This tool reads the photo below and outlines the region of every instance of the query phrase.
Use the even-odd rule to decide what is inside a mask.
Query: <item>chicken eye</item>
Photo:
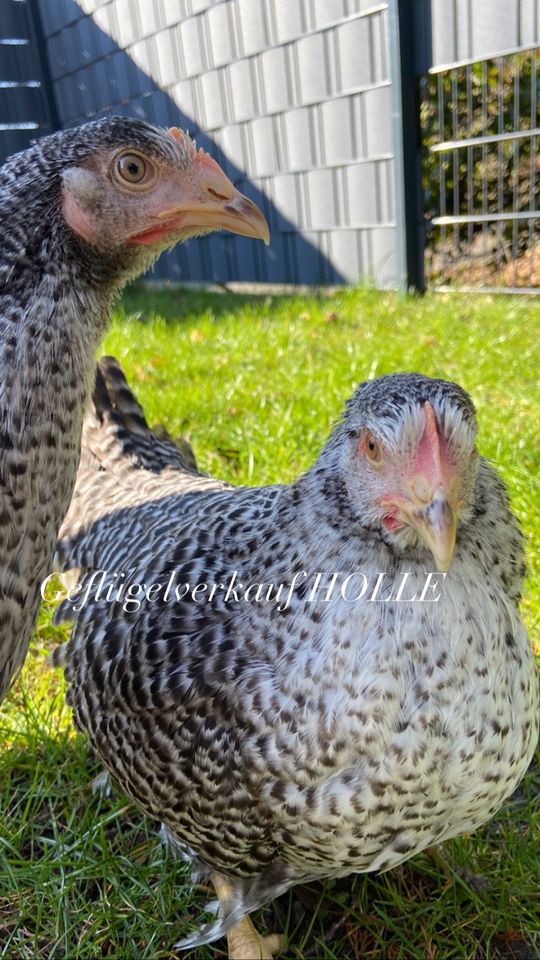
[[[144,184],[153,179],[152,174],[152,166],[145,158],[138,154],[132,153],[126,153],[117,158],[115,168],[117,175],[124,183],[132,185],[139,185]]]
[[[382,459],[382,451],[379,442],[368,432],[365,439],[365,454],[368,460],[375,465],[380,463]]]

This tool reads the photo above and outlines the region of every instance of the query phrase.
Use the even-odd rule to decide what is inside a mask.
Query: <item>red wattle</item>
[[[173,228],[170,223],[159,226],[152,227],[128,239],[128,242],[133,244],[150,245],[164,238],[170,233]]]

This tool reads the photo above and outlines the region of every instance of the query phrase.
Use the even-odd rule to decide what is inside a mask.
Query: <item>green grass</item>
[[[134,287],[120,304],[103,350],[118,356],[151,421],[164,423],[172,435],[188,435],[202,468],[232,481],[253,484],[290,480],[312,462],[347,397],[362,379],[397,370],[414,370],[459,381],[471,394],[479,412],[481,453],[497,462],[527,535],[529,572],[522,612],[534,641],[540,634],[540,501],[538,481],[540,462],[540,355],[537,301],[447,296],[402,299],[392,294],[346,290],[329,299],[196,294],[173,290],[150,293]],[[0,712],[0,957],[159,960],[175,956],[171,945],[195,923],[206,893],[189,889],[184,866],[169,859],[159,845],[155,827],[118,793],[106,799],[92,795],[89,782],[100,766],[88,756],[84,739],[73,735],[59,674],[47,668],[47,654],[63,637],[50,623],[50,608],[44,607],[26,668]],[[446,871],[423,854],[381,877],[358,877],[335,885],[297,889],[258,914],[259,927],[286,931],[285,958],[488,958],[537,957],[540,940],[540,874],[538,840],[540,774],[537,764],[497,819],[475,834],[445,845]],[[225,955],[221,944],[191,952],[194,960]]]

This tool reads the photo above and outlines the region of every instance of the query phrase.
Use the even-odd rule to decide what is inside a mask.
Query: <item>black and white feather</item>
[[[218,166],[175,127],[168,132],[129,118],[110,117],[45,137],[27,150],[8,159],[0,170],[0,218],[3,232],[0,256],[0,701],[24,659],[39,606],[41,582],[49,571],[60,524],[70,502],[78,463],[84,407],[92,390],[96,351],[107,324],[112,301],[127,280],[148,268],[164,248],[195,234],[223,227],[267,239],[267,226],[254,205],[235,190]],[[148,176],[148,182],[134,185],[121,179],[121,156],[128,159],[128,176]],[[189,225],[174,217],[174,207],[187,198],[190,211]],[[206,226],[199,230],[197,215]]]
[[[71,640],[57,658],[64,666],[76,723],[123,789],[194,862],[198,872],[216,868],[232,879],[234,895],[222,915],[182,942],[190,947],[220,937],[243,915],[299,881],[391,868],[429,845],[472,830],[492,816],[517,785],[529,763],[537,734],[537,688],[531,650],[517,610],[523,573],[523,543],[498,475],[485,460],[473,465],[452,565],[438,602],[348,602],[337,593],[327,603],[322,590],[313,602],[306,588],[318,573],[387,573],[386,592],[407,570],[418,583],[434,565],[421,543],[400,545],[365,520],[362,496],[352,477],[358,434],[366,426],[398,444],[413,428],[428,400],[449,443],[470,451],[476,431],[474,410],[468,397],[458,386],[409,373],[362,383],[313,467],[290,486],[233,489],[186,466],[173,444],[153,436],[115,361],[100,361],[94,409],[85,424],[82,461],[75,497],[61,533],[57,559],[61,568],[83,568],[82,588],[100,570],[142,583],[226,584],[234,570],[241,584],[286,584],[305,570],[288,606],[217,592],[212,601],[143,602],[137,611],[92,596],[78,613],[65,601],[59,616],[76,620]]]

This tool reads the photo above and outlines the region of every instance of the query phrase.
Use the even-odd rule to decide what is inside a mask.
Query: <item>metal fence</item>
[[[40,0],[49,60],[61,123],[65,127],[109,112],[137,116],[162,125],[176,124],[188,129],[219,162],[236,185],[262,207],[270,223],[273,242],[267,251],[248,241],[230,236],[209,237],[181,247],[160,259],[156,276],[176,279],[334,284],[368,279],[383,287],[399,283],[396,255],[395,183],[388,31],[388,3],[359,0],[213,0],[175,0],[169,3],[152,0],[63,0],[57,3]]]
[[[32,137],[49,133],[59,126],[43,43],[43,33],[35,0],[0,0],[0,163],[9,155],[25,148]]]
[[[270,249],[232,236],[207,237],[162,256],[154,275],[175,280],[276,282],[322,284],[368,281],[380,287],[417,286],[475,288],[536,292],[540,281],[538,115],[539,91],[540,0],[276,0],[0,0],[0,154],[7,155],[55,126],[68,126],[111,113],[137,116],[162,125],[182,125],[220,162],[232,180],[264,209],[272,229]]]
[[[423,183],[425,202],[425,263],[427,284],[436,289],[456,288],[538,293],[540,282],[540,159],[538,151],[540,88],[540,3],[536,0],[431,0],[431,70],[421,70],[420,105],[424,148]]]
[[[538,151],[540,87],[540,50],[536,48],[515,49],[497,57],[463,61],[448,67],[434,68],[423,83],[422,117],[428,151],[424,166],[424,182],[429,230],[426,251],[426,276],[429,285],[443,288],[498,290],[522,293],[537,293],[540,287],[540,155]]]

